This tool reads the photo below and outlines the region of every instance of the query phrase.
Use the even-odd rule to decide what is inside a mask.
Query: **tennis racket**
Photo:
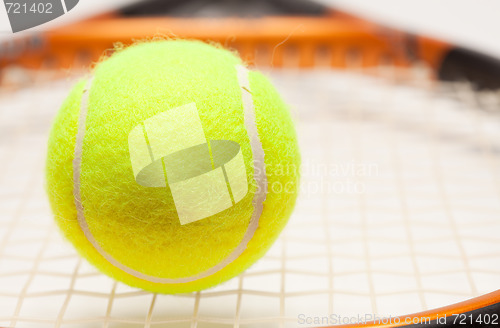
[[[346,14],[316,7],[305,16],[211,19],[207,18],[151,17],[151,3],[146,3],[12,42],[0,61],[0,327],[313,327],[343,325],[347,327],[406,327],[419,324],[428,327],[500,327],[499,265],[500,253],[500,97],[499,88],[500,65],[497,59],[441,41],[388,29]],[[185,295],[161,295],[134,289],[109,279],[85,262],[57,233],[43,189],[43,167],[49,124],[75,80],[99,57],[111,53],[115,42],[127,43],[159,33],[218,42],[241,53],[243,58],[266,72],[288,102],[295,117],[303,156],[302,190],[295,212],[281,237],[265,257],[240,276],[213,289]]]

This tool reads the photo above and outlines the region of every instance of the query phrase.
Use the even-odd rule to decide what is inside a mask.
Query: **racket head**
[[[214,324],[250,326],[264,324],[296,327],[302,316],[321,319],[332,314],[347,318],[361,314],[432,320],[444,315],[496,312],[500,298],[495,285],[499,275],[493,264],[500,254],[497,241],[499,204],[498,151],[498,94],[495,83],[496,61],[445,43],[390,30],[347,16],[259,20],[258,26],[275,31],[271,36],[245,35],[257,25],[249,20],[224,20],[210,30],[198,28],[208,24],[208,20],[170,19],[164,24],[182,31],[184,37],[215,40],[238,50],[247,61],[265,69],[291,105],[297,120],[306,165],[303,190],[295,215],[278,243],[262,261],[238,278],[215,289],[184,296],[155,295],[131,289],[107,279],[79,259],[73,250],[56,235],[43,194],[42,170],[44,142],[50,121],[67,91],[68,83],[59,79],[68,75],[63,67],[83,67],[113,47],[112,41],[130,42],[131,38],[147,36],[152,27],[165,23],[152,19],[125,20],[112,15],[94,22],[82,22],[63,30],[52,31],[43,36],[44,51],[29,51],[15,60],[22,77],[13,89],[4,84],[0,99],[2,108],[20,108],[4,112],[3,131],[13,132],[2,139],[4,207],[2,261],[10,263],[0,277],[9,287],[0,293],[8,310],[0,322],[8,326],[89,322],[96,326],[117,324],[199,326]],[[227,28],[235,31],[234,41],[227,42]],[[402,324],[372,322],[371,326],[397,326]],[[77,313],[78,303],[89,308],[86,314]],[[171,304],[182,304],[173,310]]]

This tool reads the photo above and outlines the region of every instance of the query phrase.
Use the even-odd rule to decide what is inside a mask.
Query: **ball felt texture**
[[[242,90],[236,67],[243,65],[240,59],[229,51],[197,41],[177,40],[164,40],[139,43],[116,52],[109,58],[97,64],[90,77],[78,82],[65,100],[54,121],[49,138],[46,168],[46,188],[57,225],[82,256],[107,275],[132,286],[159,293],[186,293],[211,287],[237,276],[265,254],[284,227],[294,207],[298,191],[300,157],[294,126],[287,107],[266,77],[255,71],[248,71],[248,87]],[[156,115],[183,108],[194,103],[206,140],[229,140],[238,144],[242,155],[247,193],[230,207],[195,222],[181,224],[171,188],[143,186],[136,181],[131,160],[129,133],[136,127]],[[256,213],[255,195],[261,192],[255,180],[256,175],[265,176],[267,189],[256,229],[238,256],[209,275],[201,275],[223,263],[242,242]],[[245,119],[245,107],[243,95],[246,90],[249,94],[258,138],[264,153],[264,175],[257,163]],[[173,123],[185,128],[189,121],[181,116]],[[140,274],[130,274],[124,267]],[[183,279],[200,275],[198,279]],[[203,208],[211,204],[198,204]],[[85,117],[82,125],[82,110]]]

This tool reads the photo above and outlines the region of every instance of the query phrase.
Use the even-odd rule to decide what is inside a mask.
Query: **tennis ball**
[[[286,224],[294,206],[298,190],[300,157],[294,127],[286,106],[270,82],[260,73],[248,70],[237,56],[226,50],[197,41],[170,40],[145,42],[119,50],[109,58],[97,64],[91,76],[77,83],[63,104],[54,121],[49,138],[46,168],[46,187],[56,222],[64,235],[86,259],[106,274],[129,285],[160,293],[185,293],[209,288],[238,275],[266,253]]]

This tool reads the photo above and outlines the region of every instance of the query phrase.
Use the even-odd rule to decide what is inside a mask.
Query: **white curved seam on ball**
[[[257,188],[252,201],[254,209],[246,232],[242,240],[238,246],[240,254],[245,250],[249,242],[253,237],[259,225],[260,218],[263,211],[263,204],[266,198],[268,185],[264,159],[265,155],[256,124],[256,116],[249,80],[249,72],[243,65],[237,65],[238,79],[242,93],[242,98],[244,109],[244,124],[250,139],[250,144],[252,153],[254,172],[254,179],[257,184]],[[238,250],[236,248],[234,252]]]
[[[86,119],[88,112],[88,106],[90,89],[92,84],[92,78],[88,81],[83,91],[80,109],[75,147],[75,155],[73,163],[74,195],[78,222],[87,240],[91,243],[98,253],[104,257],[109,263],[121,270],[137,278],[155,283],[171,284],[192,282],[209,276],[219,271],[234,261],[243,253],[258,227],[260,218],[263,211],[263,204],[266,198],[267,192],[267,178],[264,161],[264,151],[260,140],[256,123],[255,109],[250,89],[248,76],[249,72],[245,67],[237,64],[236,69],[238,81],[241,91],[244,114],[244,124],[250,139],[250,144],[253,156],[254,172],[254,179],[257,184],[257,189],[253,197],[252,203],[254,208],[248,227],[241,241],[229,255],[216,265],[194,276],[179,278],[161,278],[145,274],[135,270],[121,263],[115,259],[103,249],[95,239],[90,230],[84,214],[84,210],[81,197],[81,183],[80,179],[83,145],[86,127]]]

